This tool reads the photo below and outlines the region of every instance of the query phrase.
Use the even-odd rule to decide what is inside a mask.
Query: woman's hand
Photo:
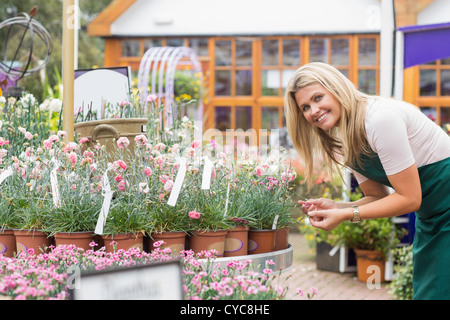
[[[338,208],[338,203],[330,199],[322,198],[318,198],[320,199],[312,199],[305,201],[298,201],[298,204],[300,204],[302,209],[303,214],[309,214],[307,213],[314,210],[318,210],[333,209]]]
[[[333,209],[318,210],[310,211],[308,214],[310,223],[314,227],[322,229],[326,231],[330,231],[336,227],[341,223],[349,219],[348,218],[352,213],[352,209],[348,208],[344,209],[337,209],[333,208]]]
[[[322,229],[329,231],[333,229],[348,218],[346,217],[349,213],[349,209],[340,208],[339,204],[337,202],[330,199],[322,198],[318,199],[312,199],[305,201],[297,201],[301,205],[302,211],[304,214],[308,215],[310,223],[314,227]]]

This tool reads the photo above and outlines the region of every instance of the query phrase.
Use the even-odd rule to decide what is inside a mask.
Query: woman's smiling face
[[[338,100],[326,89],[320,83],[315,83],[299,89],[295,94],[295,99],[299,108],[306,120],[306,121],[323,130],[328,130],[339,124],[341,113],[341,106]]]

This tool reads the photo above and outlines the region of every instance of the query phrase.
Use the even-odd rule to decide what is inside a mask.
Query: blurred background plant
[[[394,267],[394,271],[396,275],[392,281],[389,285],[390,289],[390,292],[393,296],[395,300],[413,300],[413,264],[412,245],[397,248],[393,251],[395,262]]]

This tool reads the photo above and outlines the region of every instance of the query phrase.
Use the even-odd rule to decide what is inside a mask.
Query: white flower
[[[41,111],[48,111],[49,109],[50,104],[50,100],[48,99],[46,99],[42,102],[44,103],[41,103],[39,107]]]
[[[54,98],[56,99],[52,99],[50,103],[50,108],[49,106],[50,111],[57,112],[57,113],[61,112],[62,106],[62,101],[60,99]]]
[[[0,103],[2,104],[6,103],[6,98],[4,96],[0,96]]]
[[[20,103],[24,105],[33,105],[37,102],[36,101],[35,97],[31,94],[27,94],[20,99]]]

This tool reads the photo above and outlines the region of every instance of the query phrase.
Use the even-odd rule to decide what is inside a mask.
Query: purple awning
[[[450,57],[450,23],[443,23],[439,24],[421,25],[410,26],[398,28],[398,30],[404,32],[404,68],[406,68]]]

